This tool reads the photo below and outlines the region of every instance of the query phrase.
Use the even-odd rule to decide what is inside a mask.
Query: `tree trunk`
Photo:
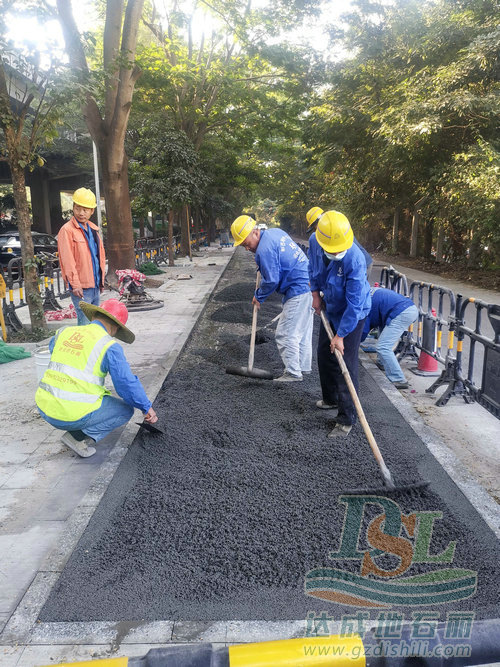
[[[168,246],[169,266],[175,266],[175,256],[173,236],[174,218],[174,211],[170,209],[168,216]]]
[[[117,282],[115,269],[135,269],[135,258],[128,178],[128,160],[125,151],[125,140],[135,84],[140,74],[140,69],[134,64],[139,23],[145,0],[129,0],[126,4],[121,0],[107,0],[103,42],[103,59],[100,65],[107,73],[104,85],[104,105],[98,105],[97,100],[101,93],[91,92],[89,84],[86,98],[82,106],[85,120],[91,135],[99,150],[102,167],[102,176],[107,216],[107,236],[106,251],[108,259],[108,282],[114,286]],[[80,73],[87,84],[91,73],[88,65],[82,38],[72,13],[71,4],[65,0],[57,0],[56,4],[63,32],[70,64],[74,71]]]
[[[195,238],[198,245],[200,233],[200,215],[199,208],[198,208],[193,209],[194,228],[194,232]]]
[[[399,240],[399,229],[400,209],[396,208],[393,219],[392,243],[392,250],[395,254],[398,250]]]
[[[411,240],[410,247],[410,257],[417,257],[418,243],[418,232],[420,217],[420,212],[416,209],[415,209],[412,216]]]
[[[185,256],[192,257],[191,253],[190,232],[190,222],[189,207],[188,205],[184,205],[181,212],[181,253]]]
[[[139,219],[139,238],[144,238],[144,216],[140,216]]]
[[[216,221],[212,216],[209,220],[209,231],[208,229],[209,235],[209,241],[210,243],[215,242],[217,229],[216,231]]]
[[[419,225],[421,217],[420,211],[422,206],[428,200],[428,195],[425,195],[415,203],[412,218],[411,242],[410,247],[410,257],[417,257],[418,251],[418,239]]]
[[[24,277],[25,296],[29,311],[32,329],[46,329],[46,324],[41,297],[38,288],[38,278],[37,267],[34,257],[34,250],[31,232],[31,225],[26,190],[24,169],[18,166],[18,160],[14,157],[10,164],[14,198],[18,217],[17,221],[20,237]],[[9,146],[9,156],[18,156],[17,151]]]
[[[443,260],[443,256],[444,234],[444,226],[442,221],[438,228],[436,248],[436,261],[440,264]]]
[[[135,269],[135,257],[132,218],[130,203],[128,175],[128,158],[118,145],[108,147],[106,141],[100,148],[102,171],[103,187],[106,204],[107,223],[106,254],[108,261],[107,282],[114,287],[118,282],[115,271],[119,269]]]
[[[434,221],[430,219],[426,221],[425,225],[424,244],[424,257],[429,260],[432,256],[433,237]]]

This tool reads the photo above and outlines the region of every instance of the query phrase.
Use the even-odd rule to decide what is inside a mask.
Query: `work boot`
[[[274,379],[275,382],[296,382],[301,381],[303,380],[302,376],[297,376],[292,374],[287,371],[283,371],[285,372],[279,377]]]
[[[317,408],[326,410],[330,409],[334,409],[338,407],[336,403],[331,403],[331,404],[326,402],[322,399],[319,400],[315,402],[317,403],[315,404]]]
[[[70,432],[65,432],[61,438],[61,442],[81,457],[86,458],[91,456],[96,453],[96,449],[88,444],[93,440],[90,438],[86,438],[82,441],[78,441]]]
[[[329,438],[345,437],[349,435],[349,434],[352,429],[352,425],[347,425],[336,423],[332,431],[328,435]]]

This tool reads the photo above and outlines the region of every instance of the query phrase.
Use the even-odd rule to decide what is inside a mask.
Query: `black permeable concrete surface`
[[[302,383],[280,384],[225,374],[226,366],[247,364],[255,267],[249,254],[238,250],[231,261],[179,359],[165,381],[154,405],[166,433],[162,436],[139,432],[40,614],[41,621],[168,620],[286,620],[305,618],[309,611],[324,611],[337,619],[352,608],[304,595],[305,574],[313,568],[334,567],[360,574],[360,561],[329,559],[329,553],[339,547],[345,510],[338,496],[350,488],[382,487],[382,479],[359,423],[347,439],[334,441],[326,437],[333,424],[332,413],[314,408],[320,395],[317,368]],[[436,555],[456,540],[453,567],[477,570],[477,594],[453,605],[435,604],[432,597],[423,609],[438,611],[443,621],[450,610],[474,611],[477,618],[498,616],[500,548],[492,532],[368,374],[361,369],[360,394],[368,421],[397,483],[429,480],[428,489],[392,495],[405,513],[424,510],[442,512],[443,518],[435,521],[431,550]],[[255,354],[255,366],[281,374],[282,365],[272,336],[262,336]],[[279,303],[275,298],[261,307],[259,325],[273,318]],[[412,564],[405,577],[437,570],[436,564]],[[401,560],[384,554],[377,561],[380,568],[395,569]],[[365,514],[363,536],[372,511],[381,509],[372,505]],[[411,619],[411,609],[400,608]]]

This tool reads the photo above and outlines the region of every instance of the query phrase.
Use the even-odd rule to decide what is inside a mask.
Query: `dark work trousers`
[[[330,341],[322,323],[320,327],[317,352],[318,366],[322,391],[322,396],[325,403],[338,404],[338,414],[335,420],[338,424],[353,425],[356,421],[356,410],[335,355],[330,352]],[[357,392],[359,387],[358,380],[358,370],[359,366],[358,353],[365,319],[359,321],[355,329],[343,339],[344,345],[344,360]],[[335,335],[334,325],[330,324]]]

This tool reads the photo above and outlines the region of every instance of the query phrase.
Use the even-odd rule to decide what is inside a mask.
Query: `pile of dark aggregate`
[[[320,394],[317,366],[304,382],[284,385],[225,374],[227,365],[247,365],[249,322],[236,310],[225,320],[217,314],[251,302],[255,277],[254,265],[247,253],[236,252],[184,350],[163,385],[154,405],[166,434],[161,437],[139,432],[41,613],[41,621],[160,620],[269,620],[304,619],[309,612],[325,610],[337,620],[350,609],[304,595],[305,573],[316,567],[336,567],[359,573],[360,561],[332,561],[328,554],[339,547],[345,508],[338,496],[353,488],[383,487],[381,477],[359,423],[346,440],[334,441],[326,437],[333,424],[331,414],[313,407]],[[451,541],[457,541],[454,563],[448,567],[469,568],[478,572],[478,589],[475,597],[453,604],[453,610],[473,610],[477,618],[498,616],[500,550],[495,536],[370,377],[361,368],[360,395],[368,421],[397,483],[429,480],[428,489],[392,495],[405,513],[421,510],[441,511],[444,518],[435,522],[431,553],[441,553]],[[264,336],[255,353],[255,366],[280,374],[282,366],[273,338]],[[258,318],[267,323],[280,301],[274,299],[262,308]],[[435,569],[435,565],[412,565],[405,577]],[[389,555],[378,561],[379,567],[396,567],[400,560]],[[439,611],[443,621],[451,607],[430,602],[427,608]],[[373,518],[367,511],[364,526]],[[402,609],[410,620],[412,609]]]

